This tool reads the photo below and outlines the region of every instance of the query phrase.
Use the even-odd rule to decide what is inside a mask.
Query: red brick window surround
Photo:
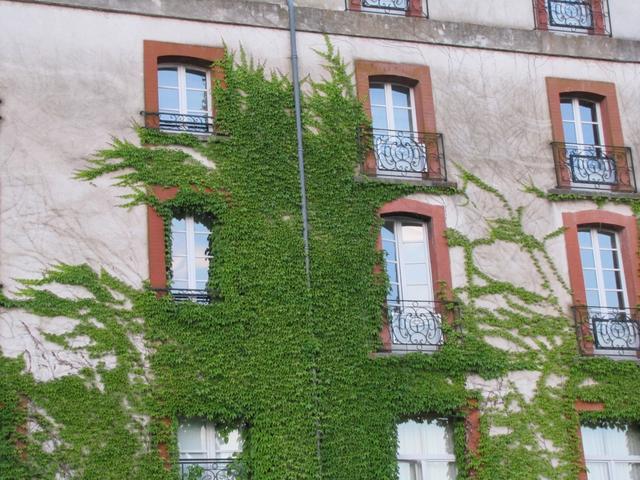
[[[151,288],[159,290],[164,290],[168,287],[165,241],[165,227],[163,217],[160,216],[152,206],[147,207],[149,271]],[[174,199],[178,192],[178,187],[166,188],[155,186],[152,190],[155,195],[161,202]]]
[[[377,13],[382,13],[413,17],[428,17],[428,10],[426,7],[427,0],[347,0],[347,10],[358,11],[363,11]]]
[[[533,0],[533,4],[536,30],[549,30],[596,35],[610,35],[608,20],[608,0]]]
[[[602,138],[596,144],[606,146],[601,152],[614,159],[617,172],[617,182],[609,187],[614,191],[634,191],[631,165],[624,146],[624,140],[615,84],[608,82],[547,77],[546,83],[554,149],[555,165],[559,188],[571,188],[572,178],[570,168],[565,164],[566,156],[562,154],[564,148],[563,143],[572,141],[572,139],[565,139],[561,106],[563,100],[579,99],[594,102],[599,110],[599,121],[602,131]]]
[[[415,109],[415,124],[414,129],[421,133],[419,142],[426,145],[427,152],[425,177],[435,180],[444,180],[445,176],[439,157],[441,148],[435,139],[437,133],[435,111],[429,66],[364,60],[356,60],[355,65],[356,91],[362,101],[368,117],[372,120],[372,108],[369,96],[371,84],[393,84],[410,87]],[[364,161],[363,173],[374,176],[376,175],[376,160],[372,151]]]
[[[224,55],[224,48],[145,40],[143,45],[144,51],[144,86],[145,112],[150,112],[145,115],[145,126],[149,128],[159,128],[159,116],[152,114],[159,111],[158,85],[158,67],[164,63],[175,64],[211,69],[210,79],[221,79],[221,72],[211,66],[214,61],[221,59]]]
[[[624,285],[626,289],[627,307],[635,308],[640,300],[640,280],[638,276],[638,230],[635,216],[616,213],[599,210],[591,210],[578,212],[565,212],[562,216],[565,229],[564,235],[569,271],[569,276],[573,297],[573,303],[576,313],[577,328],[581,351],[587,355],[593,355],[595,351],[594,339],[588,319],[589,315],[584,306],[588,305],[580,246],[578,235],[579,231],[591,228],[606,231],[615,232],[619,243],[618,247],[624,276]],[[580,320],[584,314],[585,318]]]
[[[451,272],[449,252],[445,232],[446,227],[445,218],[445,211],[443,206],[431,205],[419,201],[403,198],[385,204],[378,212],[381,217],[388,218],[408,217],[424,222],[427,230],[428,243],[427,247],[429,257],[432,291],[426,292],[428,297],[439,300],[443,294],[448,298],[451,281]],[[395,345],[390,327],[387,322],[381,331],[381,338],[383,345],[383,350],[387,352],[400,349],[413,350],[411,343],[403,345]],[[452,313],[442,309],[437,312],[446,322],[453,323]],[[381,234],[377,242],[378,249],[383,251],[383,242]],[[431,350],[426,346],[424,350]]]

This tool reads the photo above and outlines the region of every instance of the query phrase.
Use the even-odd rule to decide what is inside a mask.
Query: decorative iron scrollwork
[[[205,305],[211,303],[211,296],[207,290],[195,289],[159,288],[155,288],[154,291],[160,292],[169,293],[174,301],[190,301],[196,303]]]
[[[558,184],[558,188],[595,189],[605,189],[623,192],[636,192],[635,174],[630,149],[626,147],[552,142]]]
[[[409,0],[362,0],[361,4],[363,9],[374,9],[383,11],[385,13],[404,13],[408,10],[409,4]]]
[[[587,326],[592,338],[596,353],[600,352],[609,355],[627,355],[631,353],[640,351],[640,324],[637,314],[637,309],[629,309],[606,307],[582,306],[573,308],[576,315],[576,324],[579,334],[584,337],[585,333],[582,329]]]
[[[549,25],[557,27],[564,27],[572,29],[576,28],[583,29],[594,29],[592,5],[590,0],[548,0]]]
[[[186,114],[182,114],[170,112],[143,112],[142,113],[146,117],[152,117],[150,122],[154,127],[166,132],[181,132],[201,134],[210,134],[214,133],[213,117],[208,115]]]
[[[408,349],[423,350],[431,350],[443,344],[444,340],[442,328],[442,315],[436,310],[437,302],[421,301],[395,301],[388,303],[388,320],[390,327],[393,348],[400,346]]]
[[[180,459],[179,462],[181,480],[239,480],[242,469],[240,464],[233,460],[223,459]]]

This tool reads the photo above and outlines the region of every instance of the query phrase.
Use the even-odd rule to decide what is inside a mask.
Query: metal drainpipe
[[[305,169],[303,143],[303,133],[302,128],[300,84],[298,68],[298,61],[296,37],[296,16],[294,0],[287,0],[289,18],[291,53],[292,79],[294,94],[294,102],[296,126],[298,162],[303,226],[304,258],[307,288],[310,294],[311,282],[309,252],[309,230],[306,195]],[[318,378],[317,365],[314,351],[311,372],[314,388],[314,401],[317,407],[318,415],[315,419],[316,433],[316,453],[318,465],[318,478],[322,479],[321,434],[319,414]]]

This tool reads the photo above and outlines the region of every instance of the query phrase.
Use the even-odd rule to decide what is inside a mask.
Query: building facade
[[[629,480],[640,478],[640,353],[638,235],[640,204],[635,169],[640,143],[640,7],[635,0],[305,0],[298,2],[295,35],[301,85],[306,194],[300,194],[287,3],[215,0],[0,0],[0,380],[1,478],[272,479],[534,479]],[[308,249],[302,239],[307,215]]]

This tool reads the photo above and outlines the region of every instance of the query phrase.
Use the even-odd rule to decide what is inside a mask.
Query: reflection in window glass
[[[628,425],[617,427],[595,427],[581,426],[583,447],[589,480],[640,480],[640,431],[636,425]]]
[[[172,252],[172,280],[171,285],[173,289],[206,290],[208,279],[209,264],[211,259],[210,248],[210,229],[205,220],[188,216],[183,218],[173,218],[171,226]]]
[[[418,422],[412,421],[405,422],[398,425],[398,462],[400,479],[433,480],[452,480],[456,479],[456,473],[453,440],[453,430],[449,421],[445,419],[436,419]]]

